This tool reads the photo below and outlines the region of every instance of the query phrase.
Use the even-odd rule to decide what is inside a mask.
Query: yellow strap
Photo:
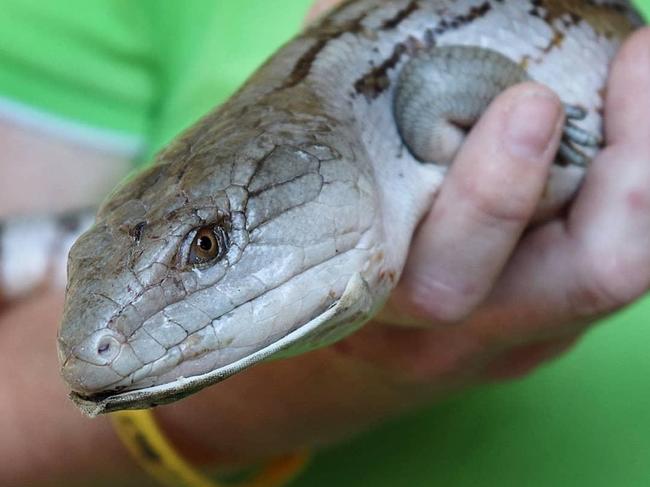
[[[158,425],[151,410],[116,411],[110,415],[115,429],[119,437],[136,460],[148,473],[154,477],[163,485],[170,487],[221,487],[225,485],[208,478],[195,468],[190,465],[171,445]],[[271,461],[253,478],[237,484],[237,487],[278,487],[287,483],[296,476],[308,461],[309,455],[305,453],[297,453]]]

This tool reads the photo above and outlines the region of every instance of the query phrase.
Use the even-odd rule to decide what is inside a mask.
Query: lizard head
[[[77,397],[93,400],[129,391],[153,391],[156,402],[170,401],[218,380],[295,343],[305,348],[324,344],[349,329],[337,329],[328,337],[311,331],[310,340],[300,330],[325,313],[332,313],[346,291],[361,295],[378,250],[370,234],[374,231],[374,195],[362,173],[325,145],[292,146],[256,140],[232,156],[179,143],[161,155],[156,164],[121,185],[100,208],[95,225],[78,239],[69,254],[67,294],[62,325],[59,334],[59,353],[64,379]],[[191,378],[201,377],[199,388]],[[137,404],[150,405],[152,398]]]

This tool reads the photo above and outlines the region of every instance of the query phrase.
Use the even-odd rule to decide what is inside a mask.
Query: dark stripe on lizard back
[[[412,54],[417,50],[435,45],[435,37],[451,30],[457,29],[484,16],[491,10],[492,6],[488,0],[479,5],[472,7],[465,13],[442,19],[436,25],[425,31],[422,39],[410,38],[396,45],[392,55],[380,65],[375,67],[360,78],[355,84],[355,92],[374,99],[389,87],[387,72],[399,62],[402,56],[407,53]],[[362,13],[355,18],[336,24],[332,20],[353,2],[346,2],[324,19],[322,23],[304,33],[304,38],[312,38],[316,41],[298,60],[281,89],[293,87],[302,82],[310,73],[314,62],[330,42],[348,33],[360,35],[364,33],[363,21],[380,5]],[[412,0],[407,6],[397,12],[391,18],[385,19],[378,30],[384,32],[393,30],[421,8],[420,1]]]
[[[396,45],[392,55],[385,61],[357,80],[354,85],[355,92],[364,96],[368,99],[375,99],[390,86],[389,70],[394,68],[405,54],[414,55],[417,51],[435,46],[437,37],[449,31],[457,29],[474,21],[486,15],[492,8],[491,3],[487,1],[478,6],[472,7],[465,13],[448,18],[442,18],[435,27],[425,30],[422,40],[411,37]]]
[[[567,26],[576,25],[583,21],[587,22],[597,33],[608,38],[623,37],[631,32],[633,24],[638,24],[641,20],[632,10],[617,2],[597,2],[593,0],[572,1],[560,0],[531,0],[532,7],[529,14],[544,19],[553,29],[557,21],[561,21]],[[629,21],[631,17],[635,21],[631,25]]]
[[[354,83],[354,92],[370,99],[376,98],[390,87],[389,71],[399,63],[404,55],[412,55],[419,50],[432,47],[436,44],[437,37],[467,25],[487,15],[492,9],[494,3],[503,3],[503,0],[486,0],[481,4],[471,7],[464,13],[452,16],[442,16],[438,23],[425,31],[420,39],[411,37],[397,43],[391,55],[382,63],[373,67]],[[611,2],[596,3],[592,0],[569,2],[565,0],[532,0],[530,14],[542,18],[552,27],[558,19],[567,26],[576,25],[583,21],[589,23],[596,32],[609,38],[629,32],[630,28],[626,18],[631,12],[619,3]],[[304,33],[304,38],[313,38],[315,42],[298,60],[281,89],[294,87],[308,77],[315,61],[330,42],[346,34],[365,35],[364,21],[381,5],[376,5],[352,19],[336,23],[334,19],[345,12],[355,1],[349,1],[343,3],[319,24]],[[382,23],[378,30],[384,32],[396,29],[399,25],[421,9],[421,1],[413,0]],[[564,37],[558,29],[554,41],[547,47],[548,51],[560,45]]]
[[[318,25],[307,30],[303,37],[315,39],[315,43],[299,58],[282,88],[289,88],[295,86],[301,82],[309,75],[313,64],[318,56],[329,43],[345,34],[362,34],[364,30],[363,22],[378,6],[362,13],[357,17],[339,24],[334,23],[332,19],[344,11],[346,7],[355,2],[345,2],[331,13]],[[400,10],[392,17],[385,20],[379,30],[386,31],[395,29],[406,19],[420,8],[418,0],[412,0],[406,7]]]

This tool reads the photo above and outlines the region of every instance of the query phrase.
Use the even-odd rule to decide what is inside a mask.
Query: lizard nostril
[[[110,362],[119,354],[120,344],[118,340],[112,335],[105,335],[98,337],[99,338],[96,343],[95,348],[98,358],[102,361]]]
[[[97,350],[98,354],[103,355],[107,354],[110,350],[111,348],[111,344],[110,339],[103,339],[98,345],[98,346]]]
[[[111,330],[105,329],[97,331],[84,339],[69,352],[79,359],[98,366],[109,365],[120,353],[124,339],[121,335]]]

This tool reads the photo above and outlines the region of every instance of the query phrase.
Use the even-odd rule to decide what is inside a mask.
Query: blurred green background
[[[522,380],[500,386],[486,387],[389,423],[340,446],[319,453],[307,471],[294,483],[294,487],[347,486],[540,486],[650,486],[650,302],[649,298],[608,320],[589,334],[572,353]],[[140,137],[148,148],[141,159],[144,163],[166,141],[231,93],[276,48],[298,30],[310,0],[221,0],[162,1],[156,0],[110,0],[51,2],[36,0],[6,0],[0,20],[0,44],[3,48],[0,88],[3,94],[49,111],[99,127]],[[636,2],[650,16],[650,0]],[[43,50],[43,34],[52,36]]]

